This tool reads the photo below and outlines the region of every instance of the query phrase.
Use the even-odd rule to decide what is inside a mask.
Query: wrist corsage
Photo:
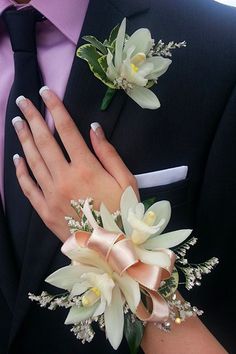
[[[96,322],[103,331],[114,349],[118,349],[124,334],[128,342],[132,354],[137,353],[142,337],[145,326],[148,322],[152,322],[165,331],[170,331],[172,320],[179,324],[187,318],[192,316],[201,315],[202,312],[188,302],[177,300],[176,291],[180,282],[189,290],[195,285],[199,285],[203,274],[209,273],[218,262],[217,257],[200,264],[190,264],[185,257],[188,249],[196,243],[196,238],[187,239],[193,230],[186,229],[163,233],[170,219],[171,213],[170,203],[166,201],[160,201],[148,206],[139,202],[132,188],[128,187],[123,193],[120,203],[120,210],[112,215],[102,203],[99,212],[94,210],[92,200],[88,199],[84,201],[73,201],[72,205],[79,217],[79,221],[67,216],[69,226],[72,236],[62,245],[62,251],[71,261],[71,265],[59,269],[47,278],[46,282],[64,290],[63,294],[54,296],[44,292],[38,296],[29,293],[30,299],[51,310],[64,307],[70,310],[64,324],[73,326],[71,330],[82,343],[90,342],[95,334],[94,326]]]

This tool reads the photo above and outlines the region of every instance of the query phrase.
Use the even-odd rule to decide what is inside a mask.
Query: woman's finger
[[[67,152],[71,159],[73,161],[81,159],[81,156],[87,159],[86,156],[91,155],[89,150],[86,144],[77,127],[72,119],[61,101],[54,92],[50,90],[46,85],[39,91],[47,107],[53,118],[55,125],[57,131]]]
[[[35,144],[31,133],[28,127],[26,122],[19,117],[15,117],[12,122],[21,144],[28,164],[37,182],[43,191],[47,191],[52,181],[52,178],[50,173],[37,148]]]
[[[30,176],[26,166],[26,164],[23,158],[16,154],[13,158],[14,163],[16,168],[16,173],[18,181],[22,190],[24,194],[30,202],[33,207],[41,217],[43,216],[47,209],[47,205],[44,197],[42,192]]]
[[[49,129],[45,121],[39,112],[36,108],[31,101],[23,96],[17,98],[16,102],[19,107],[24,115],[29,124],[33,137],[36,146],[39,152],[53,177],[58,177],[68,164],[60,148],[52,134]]]
[[[113,146],[108,142],[102,129],[99,123],[92,123],[91,126],[90,136],[93,148],[97,156],[101,163],[108,172],[108,173],[114,177],[123,190],[129,185],[131,185],[137,191],[137,186],[135,178],[126,166],[117,152]]]

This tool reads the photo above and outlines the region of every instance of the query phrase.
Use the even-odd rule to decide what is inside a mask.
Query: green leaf
[[[100,57],[98,60],[99,63],[105,73],[107,72],[108,65],[107,62],[107,55],[103,55],[105,56]]]
[[[158,290],[159,293],[165,298],[169,297],[176,292],[176,291],[178,287],[179,280],[179,276],[178,272],[176,268],[174,268],[173,272],[170,278],[169,278],[165,280],[165,284],[160,288]]]
[[[104,44],[99,41],[96,37],[92,36],[84,36],[83,39],[91,44],[100,52],[104,55],[107,55],[108,53],[107,49]]]
[[[109,88],[108,88],[102,101],[101,106],[102,107],[100,107],[102,111],[105,111],[109,106],[113,98],[116,93],[117,89]]]
[[[155,85],[157,83],[153,80],[149,80],[146,86],[145,87],[149,89]]]
[[[128,313],[125,317],[124,329],[124,333],[130,349],[130,354],[137,354],[140,346],[144,331],[144,327],[141,321],[137,319],[136,319],[134,323],[131,319],[131,315]]]
[[[150,205],[153,205],[156,201],[156,197],[153,197],[148,199],[144,201],[142,201],[143,205],[144,203],[145,211],[150,207],[152,206]]]
[[[90,44],[86,44],[78,48],[77,52],[77,56],[87,62],[91,70],[95,76],[107,86],[113,89],[115,88],[114,84],[108,79],[106,73],[103,69],[99,63],[99,60],[102,56],[96,49],[93,45]]]
[[[112,30],[109,36],[108,44],[109,42],[110,46],[117,37],[120,26],[120,24],[119,24],[115,26]]]

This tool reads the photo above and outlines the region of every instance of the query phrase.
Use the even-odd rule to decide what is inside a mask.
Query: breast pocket
[[[189,178],[181,181],[161,186],[146,188],[142,188],[139,190],[141,199],[143,201],[154,197],[156,201],[167,200],[171,203],[172,214],[171,219],[166,231],[174,230],[182,228],[191,228],[192,220],[191,213],[188,207],[188,196]]]

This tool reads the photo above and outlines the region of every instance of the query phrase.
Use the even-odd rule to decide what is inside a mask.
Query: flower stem
[[[108,110],[107,109],[109,106],[113,98],[116,93],[117,90],[116,89],[108,88],[102,101],[101,106],[102,107],[100,107],[102,111]]]

